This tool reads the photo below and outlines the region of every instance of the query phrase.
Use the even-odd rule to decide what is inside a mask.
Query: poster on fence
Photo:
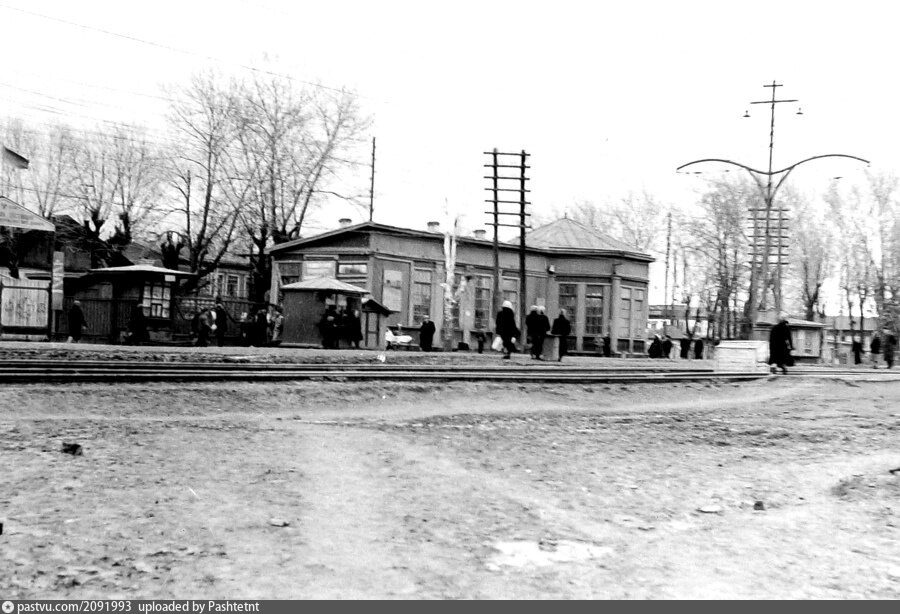
[[[48,326],[49,303],[48,281],[15,279],[4,275],[0,275],[0,326],[5,327],[44,329]]]

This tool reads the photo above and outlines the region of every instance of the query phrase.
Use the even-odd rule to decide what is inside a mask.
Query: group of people
[[[228,311],[221,300],[217,299],[215,305],[195,312],[191,322],[191,331],[197,347],[208,347],[213,339],[218,347],[223,347],[229,326],[229,322],[239,325],[240,337],[243,344],[253,347],[275,346],[280,345],[283,337],[284,320],[283,307],[277,306],[257,305],[248,313],[243,313],[240,320],[235,320]]]
[[[558,360],[562,361],[563,356],[567,353],[568,343],[568,338],[571,333],[571,324],[568,319],[565,309],[561,309],[558,317],[551,324],[543,306],[533,305],[528,315],[525,319],[525,325],[530,354],[533,359],[543,360],[545,340],[548,334],[559,337],[559,353]],[[509,300],[502,302],[502,307],[496,317],[495,333],[501,341],[499,349],[503,351],[503,359],[510,359],[512,353],[516,352],[516,340],[521,338],[521,332],[516,323],[512,304]]]
[[[360,343],[363,339],[361,318],[359,309],[348,310],[333,305],[328,305],[320,320],[318,325],[323,348],[328,349],[339,349],[342,341],[346,342],[348,347],[360,349]]]
[[[679,346],[679,358],[684,359],[703,359],[704,343],[703,339],[696,335],[686,334],[680,339]],[[671,337],[666,334],[655,334],[648,348],[648,356],[653,359],[664,358],[674,358],[673,353],[674,344]]]
[[[895,335],[887,333],[883,341],[877,334],[873,338],[870,345],[871,356],[873,364],[873,368],[877,368],[879,357],[883,355],[887,368],[892,368],[894,363],[894,357],[897,347],[897,340]],[[851,348],[854,355],[854,360],[855,364],[862,364],[863,345],[859,336],[855,337]]]

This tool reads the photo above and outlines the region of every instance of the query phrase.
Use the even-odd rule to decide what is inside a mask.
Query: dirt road
[[[6,387],[0,390],[0,498],[0,598],[272,598],[385,597],[389,598],[900,597],[900,477],[887,471],[900,466],[900,382],[830,381],[786,378],[742,385],[618,386],[381,385],[331,382],[261,385]],[[62,454],[62,442],[80,442],[84,455]]]

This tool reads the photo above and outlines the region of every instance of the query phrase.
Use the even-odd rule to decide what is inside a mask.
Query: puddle
[[[528,541],[521,541],[499,542],[492,545],[498,552],[488,560],[487,565],[488,569],[497,569],[502,566],[517,567],[536,566],[541,567],[561,563],[586,561],[605,557],[612,553],[614,549],[585,542],[561,540],[536,542]]]

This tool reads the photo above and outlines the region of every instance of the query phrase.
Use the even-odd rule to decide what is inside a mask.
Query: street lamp
[[[825,154],[810,157],[780,169],[773,170],[775,108],[776,104],[799,102],[793,99],[787,100],[776,100],[776,88],[783,86],[774,82],[763,86],[771,89],[771,99],[755,101],[750,104],[770,104],[770,130],[768,171],[763,171],[728,159],[710,158],[691,161],[678,167],[676,172],[691,166],[708,162],[716,162],[736,166],[747,171],[755,182],[763,198],[765,207],[750,209],[754,232],[754,241],[751,254],[751,276],[748,298],[744,311],[746,326],[745,336],[749,338],[756,323],[759,308],[765,307],[765,296],[769,285],[772,281],[776,310],[781,311],[783,307],[782,296],[782,268],[784,264],[783,242],[787,231],[783,207],[773,208],[774,198],[792,171],[800,165],[815,160],[833,157],[847,158],[867,163],[868,161],[859,157],[845,154]],[[776,260],[774,281],[770,277],[771,258],[773,237],[776,241]],[[749,111],[745,111],[744,118],[750,117]],[[802,109],[798,109],[797,114],[802,115]],[[773,186],[773,177],[778,179]],[[777,235],[772,235],[777,229]]]

